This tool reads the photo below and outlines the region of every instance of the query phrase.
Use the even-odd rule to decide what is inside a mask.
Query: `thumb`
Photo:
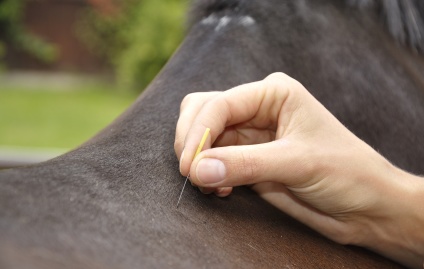
[[[191,181],[195,184],[202,187],[228,187],[253,184],[263,182],[279,182],[288,185],[298,184],[307,179],[312,167],[307,159],[306,150],[285,139],[281,139],[272,142],[254,145],[222,147],[205,150],[196,157],[191,166],[190,173]]]

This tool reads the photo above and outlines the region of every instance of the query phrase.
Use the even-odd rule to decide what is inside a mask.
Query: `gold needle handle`
[[[210,128],[206,128],[206,129],[200,142],[196,152],[193,158],[194,161],[194,159],[201,151],[209,134],[210,130]],[[189,177],[190,175],[189,173],[185,180],[185,182],[182,189],[178,200],[176,208],[177,207],[178,209],[178,206],[182,197],[182,195]]]

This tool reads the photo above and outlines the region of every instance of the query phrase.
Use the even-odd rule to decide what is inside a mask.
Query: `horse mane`
[[[355,6],[361,9],[373,9],[379,14],[391,35],[399,42],[402,44],[406,44],[418,51],[424,52],[424,0],[346,0],[347,4],[351,6]]]
[[[193,3],[189,12],[188,17],[188,26],[190,27],[202,19],[207,17],[212,14],[217,13],[223,12],[242,13],[246,7],[245,0],[192,0]]]
[[[365,11],[371,10],[377,13],[393,38],[401,44],[409,46],[413,49],[420,52],[424,52],[424,0],[345,0],[346,5],[350,7],[354,7],[360,10]],[[189,18],[189,23],[190,27],[194,23],[208,16],[213,13],[220,12],[233,12],[240,13],[246,7],[245,0],[197,0],[192,7]]]

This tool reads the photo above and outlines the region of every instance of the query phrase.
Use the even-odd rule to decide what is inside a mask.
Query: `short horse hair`
[[[349,7],[354,7],[365,12],[371,10],[378,14],[390,34],[401,44],[410,46],[413,49],[420,52],[424,52],[424,0],[344,0],[345,4]],[[245,0],[197,0],[194,4],[191,13],[189,24],[198,21],[202,18],[206,17],[213,13],[220,12],[236,12],[245,7]]]

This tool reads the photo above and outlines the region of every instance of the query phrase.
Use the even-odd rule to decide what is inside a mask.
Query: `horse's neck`
[[[28,263],[43,260],[47,265],[55,264],[54,257],[64,257],[77,267],[89,267],[92,263],[105,267],[203,267],[207,265],[225,267],[280,267],[285,266],[338,268],[356,263],[359,267],[396,267],[388,261],[357,249],[348,249],[324,239],[262,201],[247,189],[238,190],[227,200],[203,196],[191,188],[187,188],[179,209],[174,209],[183,180],[178,171],[178,163],[173,151],[174,133],[180,102],[185,94],[195,91],[224,90],[238,84],[260,79],[274,71],[285,71],[302,82],[335,113],[362,133],[346,109],[366,109],[361,96],[368,94],[374,98],[372,88],[386,79],[409,85],[408,78],[399,78],[390,59],[387,71],[373,61],[389,54],[378,48],[378,42],[367,29],[362,29],[356,18],[346,17],[342,8],[319,1],[288,1],[284,3],[276,1],[233,1],[243,3],[239,8],[211,10],[195,19],[186,39],[179,50],[143,95],[116,121],[80,148],[59,158],[37,166],[0,172],[0,243],[19,254],[12,256],[0,250],[0,263],[4,260],[19,267],[19,256],[34,252]],[[393,127],[387,120],[376,129]],[[402,126],[413,136],[418,130]],[[370,140],[373,133],[365,130],[363,135]],[[392,103],[394,89],[387,92]],[[381,144],[383,148],[392,152],[397,150]],[[377,96],[385,97],[380,88]],[[371,114],[372,121],[381,119]],[[407,149],[417,154],[408,143]]]

